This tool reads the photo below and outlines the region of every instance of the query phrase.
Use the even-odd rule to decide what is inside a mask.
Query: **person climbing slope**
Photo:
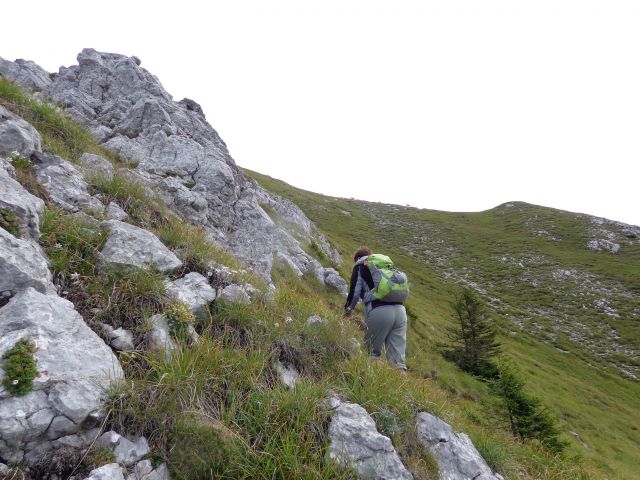
[[[406,274],[396,269],[389,257],[379,254],[375,254],[367,247],[362,247],[354,253],[354,265],[350,281],[350,287],[345,306],[345,315],[349,316],[360,299],[364,304],[366,329],[364,339],[367,350],[373,359],[380,359],[383,345],[386,353],[386,358],[396,367],[406,371],[405,357],[406,347],[407,317],[404,303],[409,293],[409,285]]]

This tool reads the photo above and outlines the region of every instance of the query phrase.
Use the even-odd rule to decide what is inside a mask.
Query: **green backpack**
[[[404,302],[407,298],[410,292],[410,287],[407,275],[396,268],[391,260],[388,256],[380,254],[372,254],[365,258],[363,264],[369,268],[373,279],[374,287],[370,292],[371,300],[379,300],[385,302]]]

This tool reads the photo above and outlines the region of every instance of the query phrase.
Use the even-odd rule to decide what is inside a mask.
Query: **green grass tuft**
[[[15,396],[23,396],[30,392],[33,388],[33,381],[38,375],[36,364],[33,354],[36,350],[34,344],[28,340],[22,339],[4,353],[2,357],[4,361],[3,367],[5,374],[2,384],[9,393]]]
[[[16,216],[14,212],[8,209],[0,208],[0,228],[2,228],[18,239],[21,235],[21,230],[20,225]]]

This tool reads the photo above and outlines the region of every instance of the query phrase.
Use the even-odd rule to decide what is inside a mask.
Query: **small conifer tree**
[[[443,349],[443,353],[446,358],[455,362],[462,370],[484,378],[494,378],[497,374],[497,368],[492,359],[500,351],[500,346],[496,339],[496,330],[495,325],[487,315],[485,306],[475,291],[469,288],[464,288],[457,295],[451,305],[454,311],[454,318],[457,324],[449,330],[448,335],[452,344]]]
[[[559,434],[555,419],[551,413],[542,403],[540,399],[524,392],[524,381],[514,365],[510,363],[506,363],[500,366],[499,375],[492,385],[493,392],[501,398],[504,409],[509,420],[511,430],[513,434],[522,440],[536,439],[551,451],[559,453],[566,447],[566,443],[558,438]]]

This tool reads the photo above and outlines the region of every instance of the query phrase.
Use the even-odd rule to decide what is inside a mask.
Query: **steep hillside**
[[[438,375],[441,383],[463,394],[481,398],[483,393],[461,378],[433,352],[435,344],[444,339],[444,332],[450,321],[449,302],[456,284],[471,285],[484,296],[500,326],[506,354],[516,359],[530,377],[529,388],[544,399],[562,421],[564,431],[569,432],[573,451],[581,453],[608,478],[638,478],[640,434],[636,426],[640,424],[640,386],[637,382],[640,367],[640,228],[594,217],[514,202],[480,213],[450,213],[328,197],[300,190],[258,173],[245,171],[266,188],[290,199],[300,206],[341,252],[347,265],[352,252],[362,243],[389,254],[411,274],[415,288],[410,303],[412,314],[409,367],[426,376]]]
[[[79,54],[77,64],[50,75],[32,62],[0,60],[0,472],[11,479],[150,480],[222,478],[255,479],[453,479],[457,480],[633,478],[637,433],[611,420],[637,425],[637,384],[619,377],[621,366],[633,374],[634,364],[580,350],[560,350],[524,329],[511,336],[512,322],[499,316],[508,350],[536,379],[531,385],[563,418],[563,428],[575,427],[580,437],[568,454],[555,453],[538,442],[515,439],[486,384],[456,370],[434,352],[448,317],[453,275],[481,275],[482,268],[462,269],[473,257],[440,269],[424,269],[423,254],[412,258],[415,219],[404,218],[399,207],[374,211],[370,204],[324,198],[257,175],[267,189],[243,174],[195,101],[175,102],[137,58],[86,50]],[[358,318],[342,318],[345,281],[337,272],[349,273],[336,247],[341,248],[345,260],[361,242],[389,251],[410,273],[416,288],[408,308],[412,327],[408,374],[369,360],[361,345],[362,333]],[[459,238],[465,222],[445,219],[440,226],[454,225],[447,242],[458,245],[458,257],[469,247]],[[594,248],[636,248],[633,237],[624,245],[614,235],[593,243]],[[393,245],[387,242],[390,221],[398,223]],[[592,462],[585,467],[574,454],[583,451]],[[500,293],[482,290],[493,304]],[[614,281],[625,285],[632,268]],[[514,294],[508,308],[523,308]],[[615,344],[628,346],[628,338],[621,335]],[[573,400],[566,391],[583,396]],[[490,239],[492,227],[482,233]]]

